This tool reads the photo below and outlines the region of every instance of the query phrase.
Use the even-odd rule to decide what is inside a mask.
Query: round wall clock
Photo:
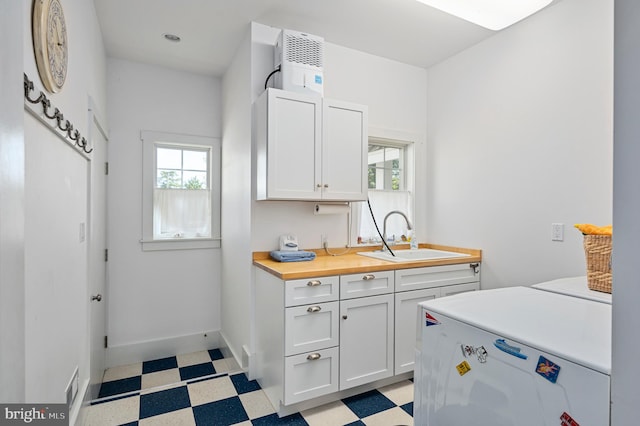
[[[48,91],[55,93],[60,91],[66,80],[68,56],[67,31],[62,6],[59,0],[34,0],[32,20],[32,31],[34,50],[38,72],[43,84]]]

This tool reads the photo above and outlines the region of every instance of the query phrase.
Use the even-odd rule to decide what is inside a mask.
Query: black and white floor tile
[[[89,407],[86,417],[87,426],[145,425],[250,426],[288,425],[293,426],[352,426],[359,425],[374,426],[413,425],[413,382],[408,380],[285,417],[279,418],[258,383],[250,380],[242,373],[233,359],[225,359],[220,351],[216,349],[113,368],[106,371],[98,399]]]

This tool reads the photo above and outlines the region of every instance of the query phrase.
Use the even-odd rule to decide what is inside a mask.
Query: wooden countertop
[[[482,250],[461,248],[430,244],[420,244],[418,248],[429,248],[470,254],[470,257],[431,260],[425,261],[391,262],[359,255],[356,252],[379,250],[379,247],[353,247],[347,254],[333,256],[328,254],[322,249],[306,250],[316,252],[316,257],[313,261],[291,262],[279,262],[271,259],[268,252],[253,252],[253,264],[257,267],[262,269],[283,280],[288,280],[327,276],[391,270],[455,264],[474,262],[482,261]],[[344,248],[329,249],[332,253],[339,253],[344,252]],[[391,249],[406,249],[407,247],[395,246]]]

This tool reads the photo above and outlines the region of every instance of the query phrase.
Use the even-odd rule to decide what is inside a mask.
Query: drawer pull
[[[314,353],[307,356],[307,360],[312,361],[313,361],[317,360],[321,358],[321,354],[317,353]]]
[[[307,286],[314,287],[312,286],[317,286],[321,285],[321,281],[319,280],[312,280],[307,283]]]
[[[307,312],[312,313],[318,312],[321,311],[321,307],[316,305],[317,306],[310,306],[307,310]]]
[[[375,275],[371,274],[367,274],[362,277],[362,280],[366,281],[373,280],[375,279]]]

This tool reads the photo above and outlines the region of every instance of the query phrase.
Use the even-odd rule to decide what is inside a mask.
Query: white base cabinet
[[[475,291],[480,289],[480,267],[478,263],[473,263],[408,269],[395,271],[395,364],[394,369],[396,374],[413,370],[415,362],[415,351],[416,333],[419,328],[417,312],[417,305],[424,301],[469,291]]]
[[[388,381],[399,375],[412,373],[417,325],[417,305],[422,301],[466,291],[478,290],[480,277],[479,264],[452,265],[284,281],[259,268],[254,269],[256,273],[255,350],[254,357],[256,378],[279,414],[295,412],[295,408],[310,408],[317,399],[317,405],[340,398],[344,391],[353,393],[360,386],[364,391],[375,382]]]

